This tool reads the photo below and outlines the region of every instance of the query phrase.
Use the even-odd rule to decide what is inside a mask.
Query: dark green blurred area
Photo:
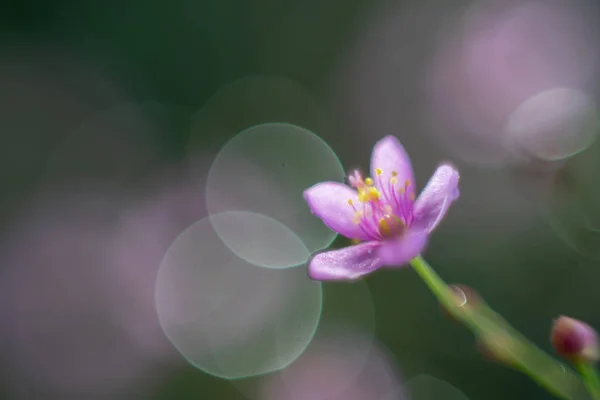
[[[324,105],[323,112],[331,122],[327,131],[317,133],[338,153],[344,166],[367,165],[370,146],[380,135],[374,133],[371,143],[346,132],[344,122],[327,101],[332,75],[368,19],[384,3],[368,1],[210,0],[34,1],[5,1],[0,8],[0,42],[4,47],[34,46],[50,53],[58,49],[93,64],[120,85],[135,101],[165,104],[179,111],[159,117],[167,128],[151,138],[163,147],[156,168],[180,161],[193,151],[214,152],[230,138],[208,131],[192,139],[194,148],[190,148],[190,117],[220,88],[235,79],[262,74],[287,77],[301,84]],[[433,239],[426,257],[448,283],[462,283],[477,289],[485,299],[511,323],[547,351],[551,351],[548,338],[552,319],[564,313],[600,328],[599,299],[600,265],[564,243],[543,218],[543,205],[530,199],[524,190],[521,202],[540,212],[539,216],[520,225],[518,221],[495,221],[492,215],[482,220],[481,213],[470,214],[468,207],[479,199],[463,199],[505,179],[507,171],[480,170],[463,166],[461,177],[463,196]],[[448,381],[473,400],[520,399],[551,399],[549,395],[518,373],[483,360],[474,347],[472,334],[444,319],[434,298],[411,270],[379,272],[367,279],[375,305],[377,338],[392,352],[405,379],[424,373]],[[189,366],[155,378],[163,384],[150,399],[244,399],[229,382],[209,376]],[[2,216],[5,221],[28,200],[33,186],[45,172],[32,166],[2,181]],[[429,154],[414,154],[418,182],[424,183],[438,160],[446,155],[438,149]],[[587,181],[576,183],[571,192],[598,184],[595,161],[600,153],[596,145],[581,156],[592,160]],[[411,142],[414,125],[398,128],[399,136]],[[10,148],[13,132],[0,132],[3,147]],[[594,253],[600,241],[585,237],[587,249]],[[133,185],[144,174],[127,177]],[[408,93],[406,109],[413,107]],[[493,215],[493,202],[486,207]],[[426,36],[423,46],[430,45]]]

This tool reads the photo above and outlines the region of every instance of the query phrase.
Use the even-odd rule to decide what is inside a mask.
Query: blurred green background
[[[14,227],[31,206],[52,197],[52,186],[130,188],[140,197],[153,179],[165,171],[164,181],[198,155],[206,156],[200,175],[221,147],[238,131],[261,122],[289,122],[306,127],[325,140],[338,155],[345,169],[368,165],[371,146],[386,134],[396,134],[407,148],[415,165],[417,185],[422,187],[440,160],[451,160],[461,170],[461,197],[433,237],[425,256],[447,282],[473,286],[504,318],[550,353],[549,330],[553,319],[565,313],[599,328],[600,234],[593,223],[600,210],[598,143],[560,164],[543,162],[481,167],[460,159],[436,140],[422,111],[424,95],[420,86],[443,25],[466,5],[433,1],[389,1],[189,0],[55,1],[7,0],[0,8],[0,166],[2,239],[5,244],[18,234]],[[469,332],[445,319],[434,298],[411,269],[376,273],[366,279],[374,305],[376,338],[390,351],[404,381],[424,373],[449,382],[471,399],[548,399],[553,398],[519,373],[482,359]],[[152,374],[144,392],[127,392],[123,399],[241,399],[245,397],[228,381],[210,376],[178,360]],[[142,108],[153,129],[139,129],[133,142],[122,144],[117,134],[112,142],[63,144],[102,112],[125,104]],[[64,396],[50,384],[18,366],[19,357],[3,349],[2,368],[3,398],[113,398],[100,392]],[[293,86],[276,89],[276,97],[250,86],[242,91],[245,99],[232,119],[210,99],[217,90],[238,79],[257,76],[287,79],[310,95],[306,103]],[[368,97],[379,89],[367,81],[354,81],[365,68],[377,75],[378,68],[369,65],[388,62],[399,78],[391,83],[393,96]],[[10,306],[17,299],[10,296],[4,299],[5,314],[3,347],[28,334],[21,330],[19,312],[31,312],[43,319],[43,313]],[[344,312],[344,295],[335,291],[340,284],[324,284],[325,304]],[[398,16],[392,36],[370,28],[385,15]],[[378,57],[369,55],[379,36],[389,44]],[[392,116],[371,124],[375,109]],[[51,348],[54,344],[42,334],[31,339]],[[99,216],[108,224],[119,219],[116,213]],[[74,319],[72,331],[90,322]],[[0,268],[8,270],[11,263],[5,259]],[[345,239],[338,238],[334,246],[346,245]],[[63,362],[57,349],[56,365]],[[354,89],[364,83],[370,90]],[[204,211],[191,212],[201,218]],[[68,212],[71,204],[60,205]],[[372,109],[360,108],[367,102]]]

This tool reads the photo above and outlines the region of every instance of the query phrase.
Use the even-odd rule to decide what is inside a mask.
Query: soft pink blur
[[[343,333],[338,331],[329,335],[316,338],[303,355],[294,363],[280,373],[271,375],[263,381],[260,400],[356,400],[400,399],[404,398],[400,390],[400,377],[394,362],[384,348],[357,333],[347,331]],[[364,354],[360,351],[366,339],[371,348]]]
[[[203,214],[202,185],[197,187],[182,177],[188,168],[181,168],[150,179],[144,190],[126,193],[92,188],[74,190],[54,185],[51,190],[38,193],[37,202],[31,202],[8,231],[9,235],[0,248],[0,263],[4,266],[0,272],[0,316],[3,326],[0,336],[0,353],[10,366],[11,380],[7,387],[14,398],[29,398],[36,392],[60,398],[78,398],[91,394],[116,398],[132,398],[161,383],[160,369],[178,359],[163,333],[157,319],[154,303],[154,287],[157,270],[164,253],[180,231]]]
[[[567,88],[586,91],[598,85],[599,49],[596,43],[599,29],[598,11],[582,0],[566,2],[557,0],[512,2],[490,0],[477,2],[456,20],[455,28],[447,30],[440,40],[426,83],[429,95],[429,117],[442,144],[467,161],[479,164],[496,165],[521,154],[507,134],[505,127],[508,118],[520,104],[542,91],[554,88]]]

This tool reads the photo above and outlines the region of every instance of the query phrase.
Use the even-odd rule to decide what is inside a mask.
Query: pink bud
[[[590,326],[582,322],[568,317],[562,316],[554,321],[551,333],[551,342],[557,353],[564,357],[573,361],[594,362],[598,361],[599,357],[598,340],[596,331]]]

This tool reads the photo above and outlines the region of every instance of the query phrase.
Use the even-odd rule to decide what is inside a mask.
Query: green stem
[[[455,307],[455,298],[451,290],[448,286],[420,255],[409,262],[413,268],[423,280],[429,288],[442,304],[448,307],[450,309]]]
[[[600,380],[598,376],[597,372],[593,364],[585,362],[575,362],[574,364],[580,373],[587,388],[590,394],[594,400],[600,400]]]
[[[539,349],[518,332],[481,300],[474,305],[470,304],[458,304],[455,292],[448,286],[422,257],[418,256],[409,262],[414,269],[448,312],[473,332],[476,336],[497,358],[521,371],[526,374],[541,386],[558,397],[570,400],[579,400],[586,397],[584,388],[576,374]]]

